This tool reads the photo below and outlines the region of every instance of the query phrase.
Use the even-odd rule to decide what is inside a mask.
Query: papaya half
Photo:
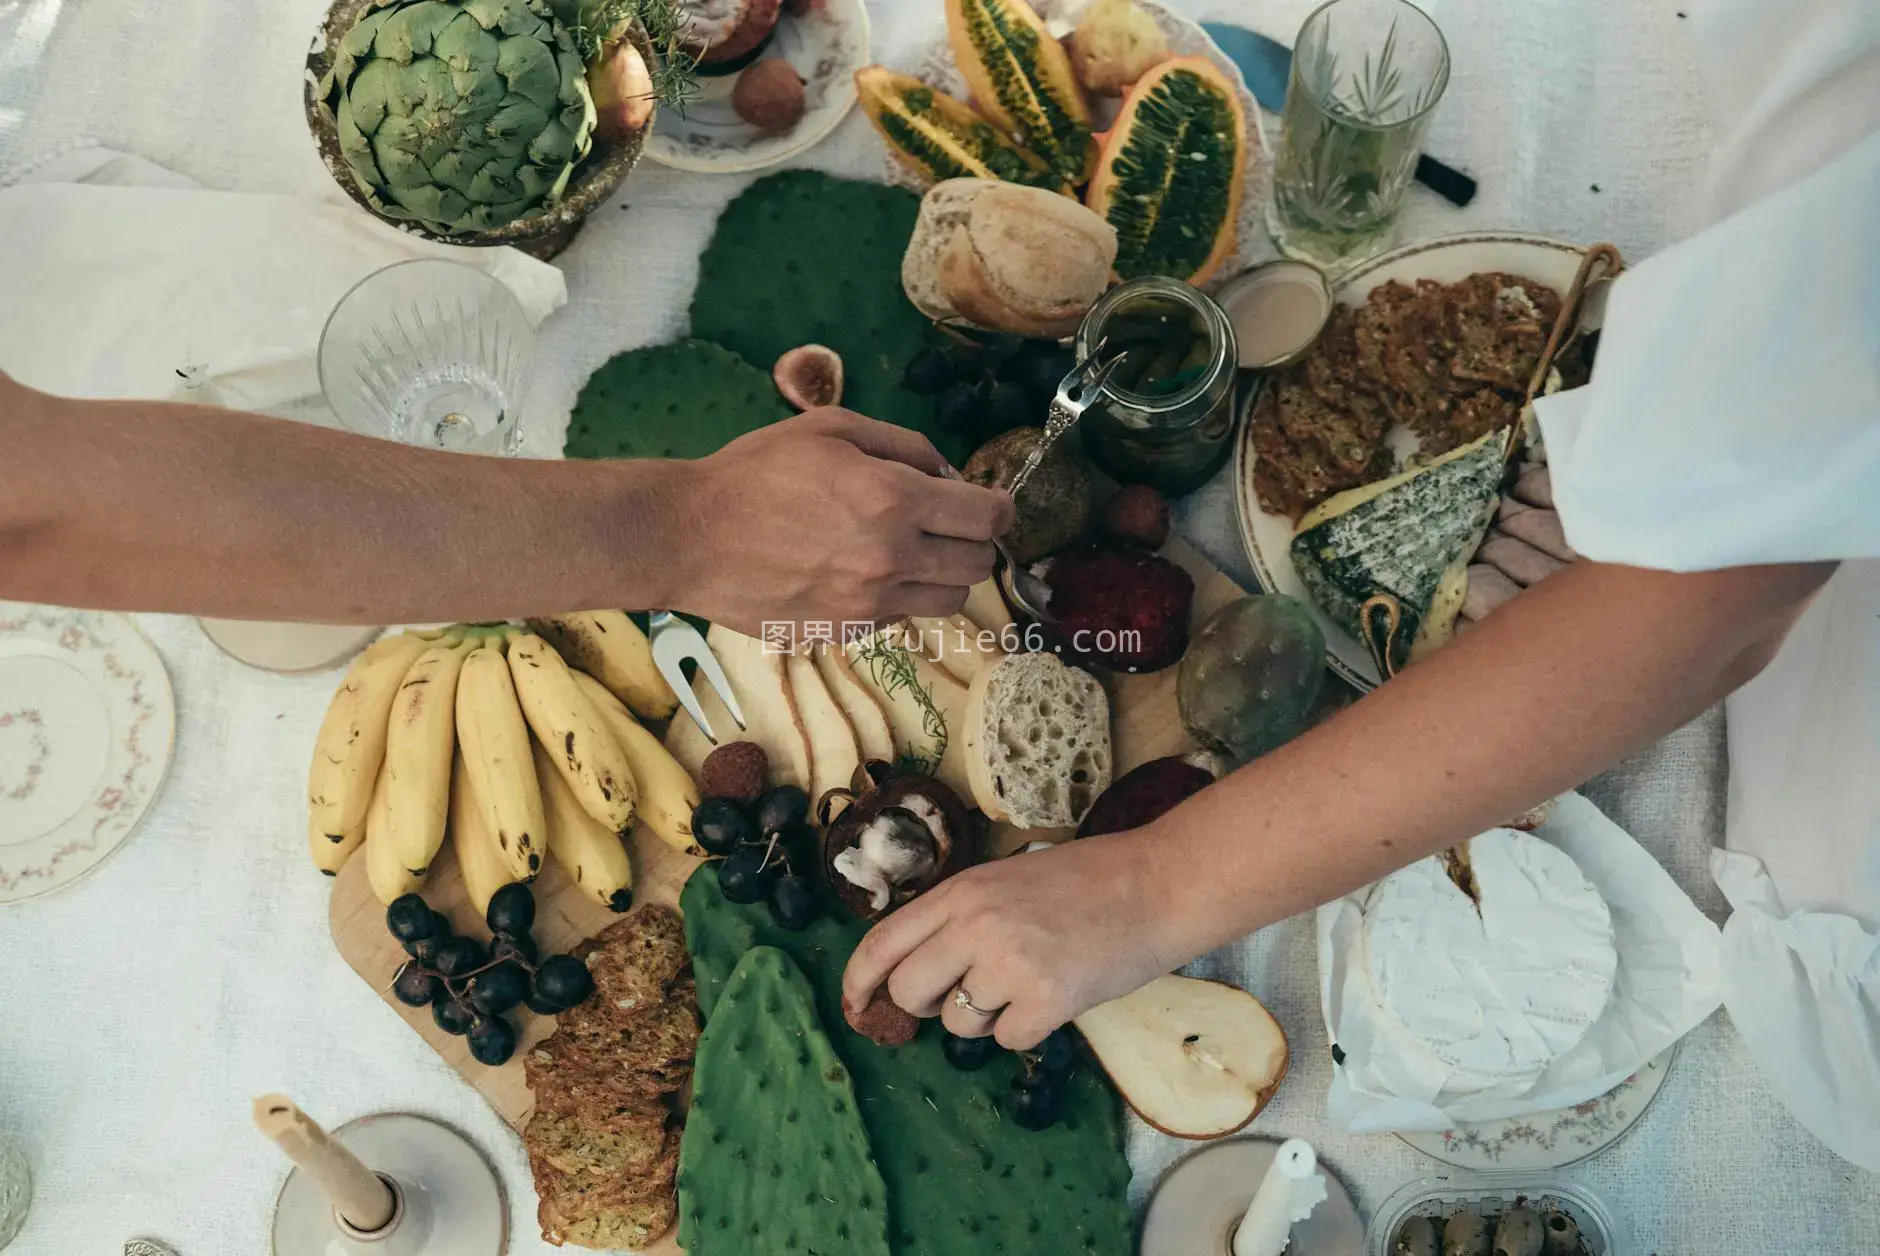
[[[1074,73],[1068,53],[1025,0],[945,0],[949,40],[954,57],[967,82],[973,102],[987,118],[1040,158],[1067,184],[1081,185],[1089,178],[1096,156],[1090,109]]]
[[[898,161],[932,182],[961,177],[987,178],[1063,191],[1069,190],[1038,156],[1019,148],[965,102],[937,90],[911,76],[876,65],[856,71],[855,80],[861,107]]]
[[[1201,284],[1234,253],[1246,170],[1246,120],[1237,91],[1219,69],[1204,57],[1173,59],[1155,67],[1132,88],[1104,142],[1101,159],[1086,194],[1086,204],[1115,227],[1119,243],[1116,270],[1126,280],[1153,273]]]

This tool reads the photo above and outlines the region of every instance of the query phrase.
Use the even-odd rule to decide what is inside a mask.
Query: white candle
[[[1323,1175],[1317,1170],[1316,1153],[1305,1140],[1292,1139],[1282,1143],[1233,1237],[1232,1256],[1278,1256],[1287,1247],[1294,1224],[1306,1220],[1316,1206],[1328,1196]]]

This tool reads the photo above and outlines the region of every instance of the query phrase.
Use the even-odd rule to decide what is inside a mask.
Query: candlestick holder
[[[267,1096],[255,1103],[256,1124],[296,1162],[277,1199],[272,1231],[272,1256],[503,1256],[508,1247],[507,1217],[500,1182],[477,1148],[456,1130],[416,1114],[388,1113],[361,1118],[326,1133],[282,1096]]]
[[[1274,1159],[1281,1143],[1263,1138],[1237,1138],[1214,1143],[1188,1155],[1167,1170],[1148,1201],[1137,1256],[1232,1256],[1234,1233]],[[1293,1226],[1286,1256],[1351,1256],[1364,1250],[1365,1231],[1362,1219],[1344,1185],[1321,1162],[1318,1169],[1325,1174],[1327,1195],[1307,1220]]]

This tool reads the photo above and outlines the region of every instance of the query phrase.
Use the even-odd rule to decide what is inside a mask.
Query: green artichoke
[[[588,154],[597,115],[573,36],[542,0],[378,0],[339,42],[323,96],[334,116],[341,154],[370,204],[387,219],[416,223],[437,235],[461,235],[494,230],[550,206],[564,193],[576,164]]]

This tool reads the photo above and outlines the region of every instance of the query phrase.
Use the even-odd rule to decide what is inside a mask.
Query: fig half
[[[823,846],[824,871],[833,890],[848,911],[859,919],[874,922],[977,861],[977,835],[957,794],[936,779],[916,773],[900,773],[854,800],[828,827]]]

